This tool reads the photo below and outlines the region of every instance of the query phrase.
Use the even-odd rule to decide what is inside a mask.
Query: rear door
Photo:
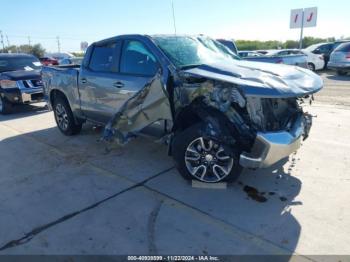
[[[119,80],[118,71],[118,63],[122,44],[122,40],[116,40],[93,46],[91,53],[90,60],[87,66],[81,72],[79,78],[79,87],[81,103],[81,108],[84,114],[91,120],[102,123],[107,123],[110,119],[112,114],[120,107],[123,102],[119,95],[120,91],[117,85]]]

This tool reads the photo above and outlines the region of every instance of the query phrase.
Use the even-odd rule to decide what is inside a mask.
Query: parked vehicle
[[[18,104],[39,102],[43,100],[43,88],[40,74],[41,64],[37,58],[31,55],[23,54],[0,54],[0,113],[5,114],[10,112],[13,105]]]
[[[307,57],[305,54],[292,54],[286,51],[282,50],[267,50],[266,54],[261,56],[247,57],[245,59],[258,62],[275,63],[280,64],[293,65],[305,68],[308,68],[308,64]]]
[[[349,71],[350,73],[350,42],[347,42],[340,45],[331,53],[330,60],[328,64],[328,68],[336,71],[338,75],[346,75]]]
[[[290,66],[261,63],[241,60],[225,49],[216,41],[204,36],[164,36],[124,35],[111,38],[94,43],[88,48],[81,67],[73,66],[66,68],[46,67],[42,69],[45,95],[49,106],[53,108],[56,122],[59,129],[64,135],[73,135],[79,133],[85,120],[105,125],[104,138],[125,144],[152,123],[167,122],[163,140],[169,143],[169,154],[173,156],[179,171],[186,179],[195,179],[210,183],[236,180],[243,168],[260,168],[267,167],[288,156],[299,148],[302,140],[308,136],[312,121],[311,116],[303,111],[301,103],[324,86],[320,77],[309,70]]]
[[[218,43],[219,42],[228,48],[235,54],[237,55],[238,54],[238,50],[234,40],[233,40],[217,39]]]
[[[323,55],[324,57],[325,64],[324,69],[326,69],[329,61],[330,59],[330,54],[341,44],[345,42],[349,42],[350,40],[340,40],[342,41],[338,41],[326,43],[321,43],[315,44],[310,46],[303,50],[316,54]]]
[[[56,59],[49,57],[43,57],[39,58],[39,60],[40,61],[42,65],[48,66],[53,65],[57,65],[59,64],[57,59]]]
[[[295,55],[304,55],[306,56],[308,68],[313,71],[320,70],[324,68],[324,64],[325,64],[323,55],[317,55],[305,50],[293,49],[284,49],[282,50],[274,51],[274,54],[276,54],[280,56]]]
[[[81,65],[83,58],[78,57],[74,57],[72,58],[66,58],[59,61],[59,65]]]
[[[252,57],[261,56],[263,55],[255,51],[239,51],[238,54],[241,58]]]

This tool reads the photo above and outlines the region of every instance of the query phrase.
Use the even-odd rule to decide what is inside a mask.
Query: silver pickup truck
[[[299,148],[302,139],[308,136],[311,125],[311,116],[303,112],[301,101],[324,87],[321,78],[309,70],[294,66],[242,61],[221,43],[204,36],[167,36],[123,35],[93,43],[87,50],[81,67],[67,67],[59,68],[45,67],[42,71],[45,96],[49,105],[52,106],[58,127],[63,134],[70,135],[79,133],[85,120],[105,125],[104,138],[125,144],[152,124],[166,122],[167,126],[163,132],[169,147],[169,154],[173,156],[179,171],[186,179],[195,179],[210,183],[235,180],[239,175],[243,167],[256,169],[267,167],[288,156]]]

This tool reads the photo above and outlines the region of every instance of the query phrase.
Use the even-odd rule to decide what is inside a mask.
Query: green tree
[[[5,48],[4,51],[6,53],[24,53],[31,54],[39,58],[40,57],[44,56],[45,52],[45,50],[42,46],[41,44],[29,45],[25,44],[27,45],[22,45],[18,46],[12,45]]]

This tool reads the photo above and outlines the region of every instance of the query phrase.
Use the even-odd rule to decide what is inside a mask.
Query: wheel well
[[[54,105],[55,99],[58,97],[60,97],[64,99],[68,102],[68,101],[65,95],[62,91],[55,89],[51,91],[50,94],[50,101],[51,105]]]
[[[177,114],[173,128],[173,131],[182,131],[193,125],[203,120],[199,117],[197,113],[191,105],[184,108]]]

